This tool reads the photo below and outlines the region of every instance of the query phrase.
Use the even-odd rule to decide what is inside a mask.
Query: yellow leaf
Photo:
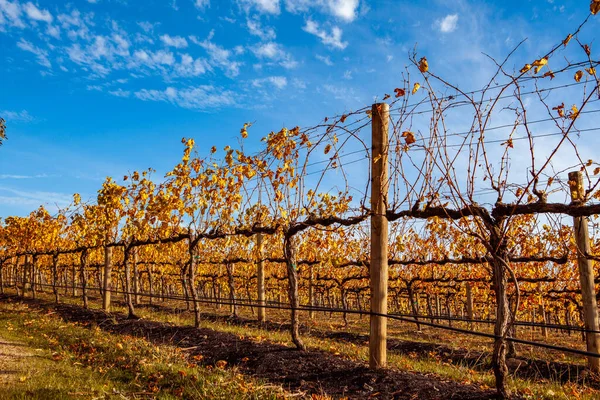
[[[248,137],[248,135],[247,128],[251,126],[251,124],[249,123],[244,123],[243,127],[240,132],[242,137],[244,138],[244,139]]]
[[[574,78],[576,82],[580,82],[580,81],[583,76],[583,71],[579,70],[575,73]]]
[[[569,118],[573,119],[573,120],[577,118],[579,113],[579,111],[576,105],[573,105],[571,108],[572,112],[569,116]]]
[[[531,64],[526,64],[520,71],[520,73],[524,73],[528,71],[532,68]]]
[[[422,57],[419,62],[419,70],[423,73],[427,72],[429,67],[428,64],[426,57]]]
[[[414,94],[419,90],[420,86],[420,84],[419,83],[415,83],[412,90],[412,94]]]
[[[566,47],[567,45],[570,41],[572,37],[572,34],[570,34],[563,40],[562,44]]]
[[[532,64],[535,68],[534,73],[536,73],[537,74],[542,67],[547,64],[548,60],[547,56],[542,58],[538,60],[535,60],[533,64]]]
[[[589,75],[594,76],[596,73],[595,68],[591,67],[592,68],[586,68],[586,73],[587,71]]]

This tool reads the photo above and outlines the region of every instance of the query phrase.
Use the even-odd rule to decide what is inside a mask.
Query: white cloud
[[[119,88],[116,90],[107,92],[110,94],[117,97],[127,98],[130,97],[131,93],[130,91],[126,91],[120,88]]]
[[[171,36],[167,34],[163,34],[165,35],[160,36],[161,41],[167,46],[169,46],[177,48],[186,48],[188,45],[187,41],[185,38],[178,36]]]
[[[306,89],[307,86],[305,82],[304,81],[297,78],[293,78],[295,79],[292,79],[292,84],[295,88],[300,89]]]
[[[283,51],[278,44],[273,42],[265,43],[253,49],[253,52],[259,57],[273,59],[277,58]]]
[[[173,53],[169,51],[163,50],[159,50],[155,52],[151,51],[141,50],[136,50],[133,54],[133,59],[143,65],[147,66],[153,69],[159,66],[163,65],[170,66],[175,63],[175,59]]]
[[[330,10],[332,14],[344,20],[349,22],[353,21],[356,17],[356,12],[358,8],[359,4],[359,0],[331,0],[327,2]]]
[[[322,62],[328,66],[332,66],[334,65],[329,56],[316,55],[315,57]]]
[[[238,0],[245,8],[247,11],[251,8],[256,8],[259,12],[278,15],[280,12],[280,0]]]
[[[30,192],[18,190],[3,186],[0,186],[0,191],[8,192],[16,196],[0,196],[0,203],[9,204],[21,205],[25,204],[37,206],[42,204],[47,205],[54,205],[60,207],[65,207],[72,203],[72,195],[62,193],[54,192],[36,191]]]
[[[88,39],[90,33],[89,26],[93,25],[92,18],[92,14],[87,14],[83,16],[78,10],[72,10],[70,14],[61,14],[57,16],[57,20],[61,23],[61,27],[67,31],[67,35],[70,39],[74,41],[80,39]]]
[[[140,26],[145,33],[152,33],[157,26],[161,24],[159,22],[155,23],[152,23],[148,21],[141,21],[136,23],[138,24],[136,25]]]
[[[188,54],[182,54],[180,62],[176,64],[174,70],[177,76],[187,77],[198,76],[204,74],[210,67],[207,62],[201,59],[195,59]]]
[[[316,36],[321,39],[322,43],[328,46],[344,50],[347,47],[348,43],[342,41],[342,31],[339,27],[335,26],[332,29],[330,33],[329,33],[324,30],[320,29],[318,23],[308,19],[303,29],[305,31]]]
[[[18,1],[12,2],[5,0],[0,0],[0,23],[4,21],[8,21],[12,27],[25,28],[26,25],[24,23],[21,19],[22,11],[21,7]]]
[[[352,76],[352,72],[350,70],[346,70],[344,73],[343,78],[347,80],[351,80],[353,78]]]
[[[257,57],[271,60],[277,63],[287,69],[291,69],[296,67],[298,63],[294,60],[292,56],[283,49],[282,46],[274,42],[266,42],[268,43],[263,43],[251,49]]]
[[[446,16],[442,19],[441,20],[437,20],[435,24],[442,33],[449,33],[454,31],[457,27],[458,17],[459,19],[458,14],[451,14]]]
[[[211,64],[219,67],[225,70],[227,75],[230,77],[235,77],[240,74],[238,73],[242,63],[231,60],[232,52],[212,42],[214,35],[214,31],[211,31],[206,40],[200,41],[196,36],[190,36],[189,39],[194,43],[204,48],[208,55],[209,55]]]
[[[354,103],[360,103],[361,99],[356,95],[353,89],[346,86],[335,86],[330,84],[326,84],[321,87],[330,94],[337,100],[343,101],[347,105]]]
[[[256,79],[252,81],[253,86],[258,87],[262,87],[265,83],[268,84],[272,85],[278,89],[282,89],[286,87],[288,82],[287,83],[287,78],[282,76],[273,76],[269,77],[260,79]]]
[[[204,9],[210,6],[210,0],[194,0],[194,4],[196,8],[200,9]]]
[[[164,90],[151,90],[143,89],[134,93],[137,98],[146,101],[153,101],[166,102],[174,104],[184,108],[202,110],[207,110],[235,104],[235,93],[218,89],[212,86],[206,85],[196,87],[192,87],[184,89],[177,89],[172,87],[168,87]]]
[[[23,50],[32,53],[36,55],[38,64],[48,68],[52,67],[51,63],[49,60],[47,51],[33,45],[32,43],[21,38],[17,44],[18,47]]]
[[[26,123],[34,121],[34,117],[26,110],[18,111],[0,110],[0,117],[4,118],[7,122],[26,122]]]
[[[47,178],[51,176],[46,174],[26,175],[5,174],[0,174],[0,179],[16,179],[20,180],[25,179],[32,179]]]
[[[60,28],[57,26],[48,24],[46,32],[48,35],[57,39],[61,38],[60,37]]]
[[[46,10],[39,10],[33,3],[29,2],[24,5],[24,10],[28,17],[33,20],[38,21],[43,21],[47,23],[50,23],[54,20],[50,12]]]
[[[295,13],[307,12],[313,8],[317,8],[346,22],[352,22],[356,18],[358,9],[360,4],[360,0],[286,0],[285,2],[287,11]]]
[[[269,27],[262,27],[260,21],[256,19],[247,19],[247,26],[250,33],[251,34],[258,37],[263,40],[272,40],[276,38],[276,34],[273,28]]]

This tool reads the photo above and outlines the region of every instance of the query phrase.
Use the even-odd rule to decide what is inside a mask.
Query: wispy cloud
[[[36,119],[26,110],[16,111],[4,110],[0,110],[0,117],[4,118],[7,122],[23,122],[27,123],[32,122]]]
[[[343,31],[337,26],[333,26],[330,32],[320,28],[318,23],[312,20],[308,19],[305,24],[303,30],[311,34],[316,36],[321,39],[322,43],[327,46],[343,50],[347,47],[348,43],[341,40]]]
[[[286,87],[288,83],[287,78],[282,76],[273,76],[269,77],[260,79],[256,79],[252,81],[253,86],[258,87],[263,87],[263,85],[268,84],[272,85],[278,89],[282,89]]]
[[[20,49],[31,53],[36,55],[38,64],[48,68],[53,67],[48,57],[48,52],[34,45],[30,42],[22,38],[17,43],[17,45]]]
[[[201,86],[179,89],[172,87],[168,87],[164,90],[143,89],[134,93],[135,97],[141,100],[148,101],[168,102],[184,108],[199,110],[210,110],[225,106],[235,105],[235,93],[226,90],[222,90],[209,85],[203,85]]]
[[[0,174],[0,179],[14,179],[18,180],[27,179],[40,179],[54,177],[56,176],[46,174],[26,175],[5,174]]]
[[[218,45],[211,40],[214,38],[214,31],[211,31],[207,39],[202,41],[193,35],[188,38],[194,43],[205,49],[209,56],[211,64],[225,70],[226,74],[230,77],[235,77],[239,74],[239,70],[242,64],[241,62],[234,61],[232,52]]]
[[[33,3],[29,2],[24,5],[24,10],[28,17],[29,18],[35,21],[42,21],[50,24],[53,20],[53,16],[49,11],[45,10],[39,10]]]
[[[356,19],[360,2],[359,0],[285,0],[286,10],[293,13],[306,12],[310,11],[312,8],[316,8],[328,13],[346,22],[351,22]]]
[[[247,25],[249,33],[253,35],[258,37],[263,40],[273,40],[277,37],[274,29],[270,27],[263,27],[259,19],[253,19],[249,18],[247,21]]]
[[[280,0],[238,0],[239,4],[247,10],[253,9],[259,12],[269,14],[274,14],[276,15],[280,13]]]
[[[315,58],[322,62],[328,66],[332,66],[334,65],[329,56],[316,55]]]
[[[0,186],[0,193],[3,192],[11,194],[13,196],[0,195],[0,204],[21,205],[27,204],[31,206],[48,205],[61,208],[71,204],[73,195],[59,192],[35,191],[31,191],[19,190],[4,186]]]
[[[208,7],[210,6],[210,0],[194,0],[194,4],[196,8],[203,10]]]
[[[274,42],[266,42],[268,43],[263,43],[253,48],[252,50],[255,55],[260,58],[272,60],[285,68],[290,69],[297,67],[297,62],[293,59],[292,55],[285,51],[282,46]]]
[[[178,36],[171,36],[167,34],[163,34],[160,38],[163,43],[167,46],[178,48],[178,49],[182,48],[186,48],[188,45],[187,41],[185,38]]]

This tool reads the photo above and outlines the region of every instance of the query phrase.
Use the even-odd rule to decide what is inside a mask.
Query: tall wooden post
[[[263,324],[266,320],[265,297],[265,279],[264,272],[263,249],[263,236],[259,233],[257,236],[257,255],[258,259],[257,270],[257,279],[258,301],[260,307],[258,307],[258,321]]]
[[[600,354],[600,335],[596,332],[600,331],[598,316],[598,310],[594,280],[594,273],[592,261],[587,258],[585,254],[590,254],[590,244],[588,228],[588,217],[574,217],[574,234],[577,245],[577,259],[578,263],[583,304],[584,324],[586,330],[595,331],[586,333],[587,351]],[[569,172],[569,182],[571,193],[572,204],[582,204],[584,201],[583,177],[580,171]],[[596,357],[588,357],[588,367],[595,372],[600,372],[600,358]]]
[[[112,276],[111,278],[112,270],[112,247],[105,246],[104,251],[104,269],[103,290],[103,311],[110,312],[111,297],[112,283]]]
[[[387,314],[388,264],[388,221],[386,215],[389,182],[388,181],[388,139],[389,105],[385,103],[380,103],[372,105],[372,142],[371,165],[371,250],[370,271],[371,313]],[[387,318],[382,316],[370,315],[369,365],[372,369],[385,367],[387,363]]]

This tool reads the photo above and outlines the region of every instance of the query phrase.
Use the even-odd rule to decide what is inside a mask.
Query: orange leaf
[[[405,90],[401,88],[396,88],[395,90],[394,88],[395,95],[396,93],[396,98],[397,98],[401,97],[405,95]]]
[[[419,62],[419,70],[423,73],[427,72],[429,67],[428,64],[426,57],[422,57]]]
[[[415,134],[410,131],[404,131],[401,136],[404,137],[407,145],[410,145],[416,142],[416,139],[414,135]]]
[[[600,0],[592,0],[590,4],[590,12],[594,15],[596,15],[600,10]]]

